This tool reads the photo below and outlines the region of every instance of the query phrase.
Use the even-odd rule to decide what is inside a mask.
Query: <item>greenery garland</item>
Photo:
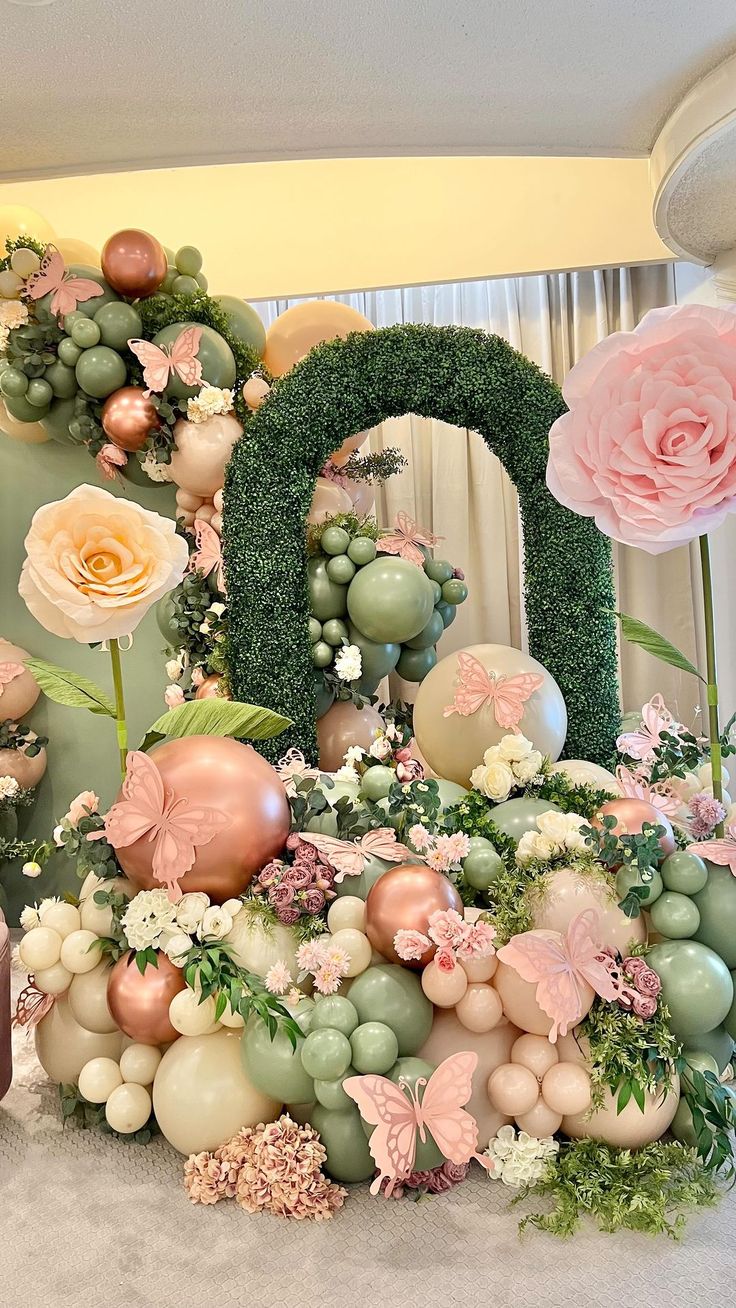
[[[318,472],[346,437],[408,411],[478,431],[504,464],[519,493],[525,539],[525,598],[530,650],[558,681],[569,711],[566,755],[606,763],[613,754],[619,716],[610,544],[589,520],[573,514],[554,501],[545,484],[549,428],[565,408],[559,389],[540,369],[499,337],[469,328],[408,325],[355,334],[320,346],[277,383],[236,447],[227,471],[223,536],[231,615],[229,655],[232,687],[237,699],[265,702],[294,720],[293,729],[276,743],[266,742],[262,751],[272,758],[294,745],[311,761],[317,754],[313,676],[307,628],[309,610],[306,577],[305,524]]]

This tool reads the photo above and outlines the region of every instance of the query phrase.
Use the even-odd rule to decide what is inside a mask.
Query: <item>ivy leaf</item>
[[[191,735],[207,735],[244,738],[259,740],[271,739],[281,734],[294,723],[289,719],[264,707],[222,699],[210,699],[188,702],[162,715],[150,728],[147,737],[152,733],[157,733],[162,737],[179,738]]]
[[[629,615],[613,612],[612,616],[618,617],[621,623],[622,634],[628,642],[639,646],[654,657],[678,669],[694,676],[705,684],[705,680],[688,658],[666,638],[643,622]]]
[[[67,706],[84,708],[95,714],[115,717],[115,706],[107,694],[95,683],[73,672],[39,659],[29,658],[25,662],[41,689],[51,701]]]

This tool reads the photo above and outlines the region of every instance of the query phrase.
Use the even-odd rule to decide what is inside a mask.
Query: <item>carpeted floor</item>
[[[366,1186],[354,1191],[337,1218],[322,1224],[290,1223],[265,1215],[246,1215],[232,1201],[205,1208],[189,1204],[181,1185],[182,1158],[166,1144],[126,1145],[99,1134],[61,1127],[56,1096],[35,1060],[32,1042],[16,1032],[16,1076],[0,1110],[0,1308],[241,1308],[292,1308],[331,1308],[369,1304],[423,1308],[428,1304],[599,1307],[692,1308],[693,1303],[731,1303],[736,1266],[733,1239],[736,1193],[732,1192],[717,1209],[692,1218],[682,1243],[633,1235],[603,1236],[591,1227],[567,1243],[532,1231],[519,1239],[515,1214],[508,1211],[509,1190],[478,1175],[450,1195],[417,1203],[371,1199]]]

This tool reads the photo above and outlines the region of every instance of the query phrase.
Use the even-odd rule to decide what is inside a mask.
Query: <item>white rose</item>
[[[238,898],[232,898],[225,901],[222,906],[223,910],[230,914],[231,918],[233,918],[243,909],[243,901]]]
[[[537,833],[528,831],[524,833],[519,841],[516,852],[516,860],[518,864],[523,864],[536,858],[536,847]]]
[[[592,853],[591,848],[587,843],[585,838],[579,830],[571,830],[566,837],[565,842],[565,848],[569,851],[577,853]]]
[[[176,907],[176,923],[183,931],[191,935],[197,930],[210,903],[209,896],[203,892],[191,892],[183,895]]]
[[[483,757],[483,763],[487,766],[495,762],[504,761],[502,758],[500,749],[498,745],[494,745],[485,750]]]
[[[498,746],[501,758],[505,761],[511,763],[519,761],[531,752],[533,748],[532,742],[520,734],[508,734],[502,738]]]
[[[536,820],[540,832],[558,845],[563,844],[570,828],[568,815],[551,810],[538,816]]]
[[[368,752],[371,757],[381,760],[389,756],[392,752],[392,746],[390,741],[384,736],[379,736],[371,745]]]
[[[164,951],[169,960],[177,967],[183,967],[187,953],[191,949],[193,942],[190,936],[182,932],[178,932],[171,935],[166,941],[164,945]]]
[[[233,917],[221,906],[214,905],[208,908],[205,912],[198,930],[199,939],[223,939],[233,927]]]
[[[497,802],[506,800],[515,783],[513,772],[505,763],[499,761],[476,768],[471,775],[471,785],[489,798]]]
[[[539,751],[533,750],[520,760],[514,762],[513,767],[514,774],[522,783],[526,783],[530,781],[539,774],[542,764],[542,756]]]

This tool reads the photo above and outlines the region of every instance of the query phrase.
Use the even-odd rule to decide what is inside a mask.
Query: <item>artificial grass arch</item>
[[[278,383],[237,444],[227,471],[223,537],[230,613],[229,668],[232,690],[237,699],[264,704],[295,720],[288,734],[260,747],[272,759],[296,745],[308,760],[316,760],[314,681],[307,626],[309,608],[306,577],[305,524],[318,472],[346,437],[389,418],[411,412],[475,430],[502,461],[519,494],[525,544],[525,595],[530,651],[557,679],[568,707],[569,727],[565,755],[606,763],[613,753],[619,718],[613,590],[610,545],[589,519],[578,517],[558,504],[545,485],[549,428],[565,407],[558,386],[502,338],[469,328],[408,325],[360,333],[318,347]]]

